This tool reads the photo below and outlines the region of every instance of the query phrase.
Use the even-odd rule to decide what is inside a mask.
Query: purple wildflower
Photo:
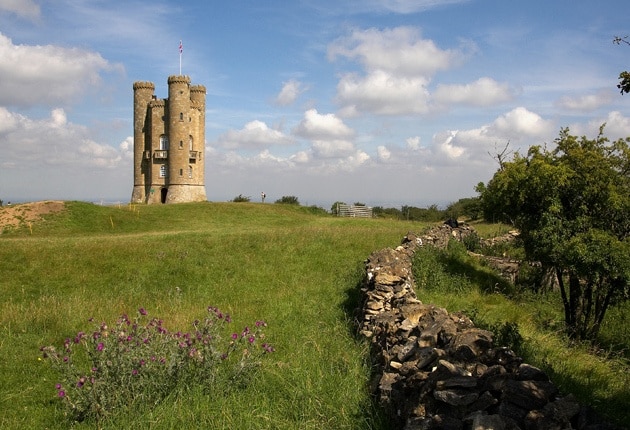
[[[58,391],[58,396],[61,398],[65,397],[65,391],[61,390]]]
[[[98,350],[96,351],[102,351],[104,349],[104,345],[101,341],[100,344],[99,342],[96,349]]]
[[[147,314],[147,310],[146,312],[145,308],[141,307],[140,309],[139,307],[138,313],[139,311],[140,315],[146,316]]]

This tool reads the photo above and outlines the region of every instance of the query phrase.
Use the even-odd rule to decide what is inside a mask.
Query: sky
[[[104,202],[129,202],[133,186],[133,82],[153,81],[157,98],[167,98],[167,76],[181,74],[206,87],[206,192],[209,201],[229,201],[241,194],[259,202],[262,191],[270,203],[284,196],[296,196],[302,205],[316,205],[328,209],[337,201],[387,207],[445,205],[474,195],[478,182],[487,182],[498,168],[495,155],[505,149],[525,153],[532,144],[552,146],[561,129],[567,127],[573,135],[596,137],[602,124],[610,140],[630,136],[630,95],[621,95],[616,86],[621,71],[630,69],[630,46],[613,44],[613,37],[630,35],[626,0],[532,0],[515,2],[503,0],[150,0],[0,0],[0,200],[17,202],[52,199]]]

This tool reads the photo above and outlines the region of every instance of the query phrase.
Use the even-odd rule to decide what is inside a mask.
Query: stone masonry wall
[[[469,318],[460,313],[451,313],[434,305],[424,304],[417,299],[412,271],[412,261],[416,249],[421,246],[445,246],[452,237],[459,240],[471,231],[466,228],[452,228],[443,224],[423,235],[409,233],[396,249],[385,249],[372,253],[366,262],[366,276],[362,291],[360,333],[371,340],[375,375],[372,388],[380,403],[390,415],[397,428],[408,430],[453,429],[459,430],[520,429],[526,430],[609,429],[615,428],[598,420],[589,408],[581,406],[572,395],[563,395],[542,370],[527,364],[510,349],[493,344],[493,333],[477,328]]]

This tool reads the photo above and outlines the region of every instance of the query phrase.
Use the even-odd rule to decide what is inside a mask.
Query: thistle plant
[[[127,314],[121,315],[113,326],[90,319],[93,328],[88,332],[81,331],[72,338],[67,338],[60,349],[50,346],[40,348],[44,356],[60,374],[60,381],[55,385],[57,396],[63,403],[67,417],[79,421],[90,419],[101,420],[116,412],[138,406],[156,404],[177,389],[198,385],[206,389],[219,387],[223,390],[242,384],[259,365],[261,357],[275,350],[272,346],[264,342],[265,336],[263,331],[267,324],[263,321],[256,321],[254,325],[230,334],[229,327],[232,318],[215,307],[208,307],[208,315],[202,320],[195,320],[189,332],[171,332],[164,325],[161,319],[149,317],[146,309],[140,308],[136,317],[132,319]]]

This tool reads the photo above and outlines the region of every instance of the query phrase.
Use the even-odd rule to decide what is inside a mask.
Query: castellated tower
[[[190,85],[190,77],[181,75],[173,75],[168,77],[168,99],[157,99],[154,93],[155,87],[154,83],[141,81],[133,83],[134,97],[134,185],[131,199],[131,203],[175,203],[207,200],[204,181],[205,109],[206,88],[201,85]]]

